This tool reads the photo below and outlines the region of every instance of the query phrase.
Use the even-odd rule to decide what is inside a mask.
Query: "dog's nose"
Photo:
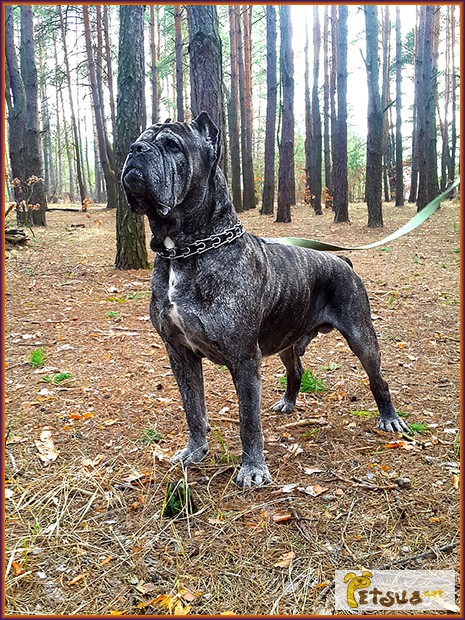
[[[150,150],[149,144],[143,141],[137,141],[131,145],[130,150],[132,154],[137,154],[145,152]]]

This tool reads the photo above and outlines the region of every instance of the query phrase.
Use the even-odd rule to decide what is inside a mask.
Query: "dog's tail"
[[[345,256],[341,255],[337,255],[338,257],[339,258],[343,260],[347,263],[348,263],[351,268],[353,269],[353,264],[350,259]]]

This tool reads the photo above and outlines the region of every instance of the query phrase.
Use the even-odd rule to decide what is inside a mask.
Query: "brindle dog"
[[[380,371],[380,350],[372,322],[366,289],[348,260],[329,253],[288,246],[257,237],[244,231],[235,212],[220,166],[220,132],[204,111],[192,123],[168,122],[149,127],[131,147],[123,169],[122,180],[131,210],[148,216],[152,233],[151,248],[157,253],[152,278],[151,320],[164,342],[183,401],[189,428],[188,443],[173,458],[185,465],[201,461],[207,452],[209,427],[205,406],[202,358],[227,366],[231,373],[239,400],[240,435],[243,449],[242,464],[236,480],[239,486],[259,485],[271,481],[263,450],[264,444],[261,423],[261,359],[278,353],[287,370],[287,388],[282,398],[272,408],[286,414],[293,410],[299,390],[302,373],[301,357],[309,343],[317,334],[335,328],[343,335],[367,372],[372,393],[379,409],[381,429],[394,432],[408,429],[405,422],[399,418],[392,404],[388,386]]]

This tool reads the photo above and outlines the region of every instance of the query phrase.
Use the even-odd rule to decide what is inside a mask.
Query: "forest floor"
[[[317,337],[308,348],[302,364],[324,381],[324,392],[301,394],[297,409],[287,417],[268,410],[280,395],[283,367],[276,356],[263,361],[263,422],[267,463],[275,481],[267,487],[243,491],[234,485],[240,454],[237,402],[229,372],[209,362],[204,363],[207,405],[211,426],[210,451],[202,465],[190,468],[187,475],[196,508],[195,514],[170,519],[162,515],[166,485],[183,477],[180,467],[171,466],[168,458],[186,443],[186,425],[180,399],[162,342],[148,320],[150,271],[115,271],[115,213],[96,206],[87,212],[48,211],[46,229],[36,229],[29,245],[6,252],[6,613],[28,615],[126,614],[332,614],[334,569],[389,568],[458,569],[459,507],[459,238],[460,210],[457,202],[446,202],[432,218],[408,236],[376,250],[347,253],[365,282],[382,351],[384,374],[390,385],[394,404],[415,430],[409,437],[393,436],[377,429],[377,413],[364,371],[342,337],[335,332]],[[256,210],[241,215],[247,231],[266,236],[301,236],[348,245],[370,243],[392,232],[413,216],[416,207],[384,205],[384,229],[367,229],[365,204],[350,205],[352,224],[334,225],[330,211],[317,218],[304,206],[294,208],[292,224],[275,224],[273,216],[260,216]],[[30,367],[30,354],[41,347],[47,356],[39,368]]]

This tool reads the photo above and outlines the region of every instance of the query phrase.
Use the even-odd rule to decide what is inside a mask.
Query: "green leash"
[[[384,238],[376,242],[366,245],[358,247],[347,247],[303,238],[287,237],[267,239],[268,242],[275,243],[279,243],[294,246],[298,246],[317,250],[328,251],[338,251],[363,250],[377,247],[388,243],[410,232],[419,226],[429,218],[439,207],[441,202],[447,194],[459,184],[461,178],[457,177],[452,185],[434,199],[420,211],[408,222],[398,230]]]

